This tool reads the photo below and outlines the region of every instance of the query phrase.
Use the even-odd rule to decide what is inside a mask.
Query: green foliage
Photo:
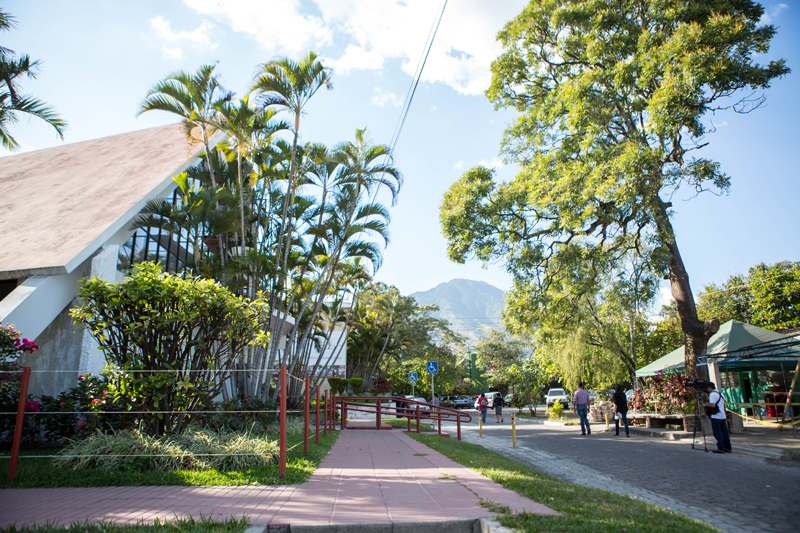
[[[748,112],[764,100],[751,94],[768,88],[773,80],[790,72],[783,60],[757,63],[768,50],[776,28],[759,23],[764,9],[755,2],[735,0],[692,0],[666,5],[660,0],[645,0],[638,2],[557,0],[532,2],[498,34],[505,51],[492,65],[493,79],[487,95],[497,108],[513,108],[521,115],[506,131],[502,148],[507,159],[520,165],[520,171],[511,183],[496,183],[492,171],[479,166],[468,171],[446,192],[441,207],[441,223],[450,258],[460,263],[474,257],[484,262],[501,261],[516,280],[509,301],[525,324],[582,293],[558,288],[576,270],[583,290],[596,284],[596,277],[634,253],[677,287],[678,308],[683,329],[692,341],[687,350],[690,368],[706,345],[710,327],[698,319],[687,275],[673,230],[671,204],[665,199],[682,187],[701,192],[707,190],[727,191],[731,182],[717,162],[694,155],[709,131],[706,114],[726,107]]]
[[[161,521],[157,518],[150,524],[146,524],[143,519],[138,525],[119,525],[103,520],[99,522],[89,521],[82,523],[76,522],[66,525],[47,524],[36,526],[23,526],[17,529],[16,525],[12,525],[2,531],[6,533],[243,533],[247,528],[249,521],[247,517],[237,518],[232,517],[224,520],[213,520],[200,515],[200,519],[195,519],[189,514],[188,518],[177,518],[171,521]]]
[[[488,378],[488,386],[493,390],[505,393],[510,385],[509,371],[513,366],[521,363],[531,350],[530,346],[524,341],[500,330],[492,330],[483,335],[475,347],[476,359],[477,364],[487,369],[486,374]]]
[[[74,442],[62,451],[55,463],[59,468],[70,468],[74,470],[89,468],[133,470],[143,471],[154,470],[169,472],[180,470],[207,470],[212,469],[220,471],[243,470],[277,463],[278,443],[264,436],[257,437],[249,432],[217,432],[190,429],[179,436],[151,436],[136,430],[127,430],[106,433],[98,432],[80,441]],[[130,457],[138,455],[144,457]]]
[[[339,395],[345,392],[347,387],[348,381],[346,378],[332,377],[327,378],[332,394]]]
[[[311,444],[308,456],[303,453],[301,430],[287,434],[287,475],[284,479],[279,476],[279,464],[272,464],[238,471],[198,470],[181,470],[169,472],[158,470],[108,470],[100,468],[86,468],[78,470],[58,468],[50,458],[23,458],[28,456],[53,455],[58,449],[26,450],[19,464],[16,478],[12,483],[7,482],[7,469],[10,462],[6,459],[0,460],[0,488],[44,488],[77,487],[140,486],[213,486],[298,484],[306,481],[328,453],[338,437],[338,431],[320,436],[320,445]],[[9,452],[0,451],[0,455],[8,456]],[[298,426],[291,422],[289,429]]]
[[[133,410],[168,411],[168,414],[155,413],[142,421],[145,431],[150,434],[179,433],[187,427],[192,417],[180,412],[198,410],[208,398],[216,396],[244,348],[254,342],[263,342],[264,338],[259,329],[259,320],[266,304],[260,300],[247,300],[235,296],[215,281],[162,274],[160,266],[152,263],[142,263],[134,267],[129,278],[124,283],[110,284],[98,278],[82,281],[79,292],[83,304],[70,311],[76,323],[88,329],[103,350],[109,365],[106,371],[109,392],[115,402],[121,402]]]
[[[21,114],[42,119],[54,128],[58,136],[63,140],[67,123],[50,107],[36,97],[21,92],[20,81],[25,78],[35,78],[39,70],[40,61],[32,61],[28,55],[18,55],[13,51],[0,46],[0,144],[9,151],[19,150],[20,146],[9,130],[9,126],[18,123]],[[17,26],[16,19],[4,11],[0,11],[0,31],[5,31]]]
[[[800,327],[800,262],[784,262],[769,266],[761,263],[750,269],[748,279],[750,284],[753,324],[764,328],[778,330]]]
[[[546,410],[549,415],[549,419],[557,421],[561,419],[563,415],[563,406],[560,402],[556,402]]]
[[[354,394],[360,394],[362,391],[363,382],[364,382],[363,378],[351,378],[349,381],[350,386]]]

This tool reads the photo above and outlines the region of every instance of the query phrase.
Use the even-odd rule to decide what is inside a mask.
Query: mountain
[[[430,290],[411,294],[420,305],[429,305],[434,304],[440,306],[440,311],[431,314],[435,317],[444,319],[450,322],[452,330],[464,335],[473,343],[478,339],[482,326],[499,329],[501,316],[504,306],[504,292],[497,288],[485,282],[462,279],[454,279],[448,282],[443,283]]]

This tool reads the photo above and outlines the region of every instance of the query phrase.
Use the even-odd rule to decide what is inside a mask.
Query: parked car
[[[551,388],[547,393],[546,398],[545,398],[547,407],[551,407],[554,403],[558,402],[561,403],[564,407],[568,407],[569,403],[569,398],[566,392],[563,388]]]
[[[428,403],[428,399],[421,397],[413,397],[412,400],[419,402],[421,402],[420,409],[421,410],[430,410],[432,406]],[[417,405],[414,404],[410,405],[410,409],[415,410]]]
[[[504,398],[504,406],[507,407],[511,407],[511,402],[513,395],[514,394],[507,394]]]
[[[439,399],[439,407],[453,408],[454,406],[454,397],[452,396],[444,396]]]
[[[473,404],[471,397],[467,395],[461,395],[459,396],[455,396],[453,400],[453,406],[455,409],[468,408]]]
[[[595,403],[597,399],[597,395],[596,391],[592,390],[589,390],[587,391],[589,395],[590,404],[594,404]]]

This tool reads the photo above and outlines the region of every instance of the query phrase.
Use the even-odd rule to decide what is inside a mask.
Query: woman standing
[[[615,405],[617,416],[615,416],[615,436],[619,436],[619,424],[620,418],[623,420],[625,429],[626,437],[630,437],[629,432],[629,428],[627,420],[627,413],[628,407],[627,402],[627,398],[623,390],[621,385],[616,385],[615,392],[613,396],[613,401]]]
[[[503,398],[499,393],[494,395],[493,402],[497,419],[497,423],[501,423],[503,419],[502,411],[503,407]]]

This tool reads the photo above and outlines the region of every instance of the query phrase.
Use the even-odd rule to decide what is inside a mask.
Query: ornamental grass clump
[[[242,470],[277,463],[278,443],[265,436],[255,436],[247,432],[218,433],[206,430],[196,430],[191,428],[181,435],[155,437],[137,430],[126,430],[106,433],[98,432],[80,441],[74,441],[61,453],[62,457],[55,460],[56,465],[77,470],[85,468],[115,469],[141,471],[158,470],[166,472],[182,470],[217,470],[221,471]]]

